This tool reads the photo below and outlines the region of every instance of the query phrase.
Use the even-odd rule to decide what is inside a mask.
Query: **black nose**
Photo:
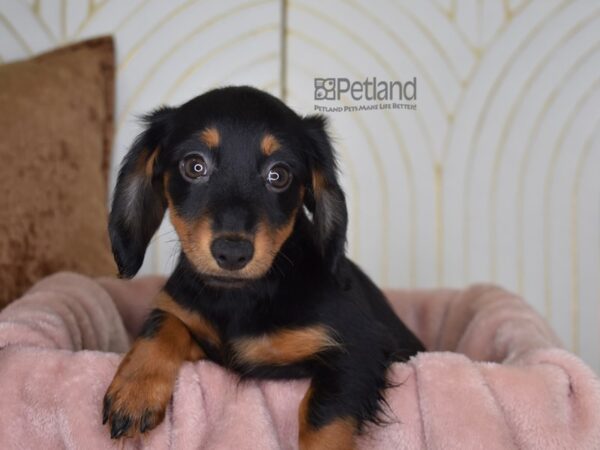
[[[238,270],[244,268],[251,259],[253,255],[253,245],[250,241],[242,239],[236,239],[218,238],[212,242],[211,247],[212,254],[220,267],[227,270]]]

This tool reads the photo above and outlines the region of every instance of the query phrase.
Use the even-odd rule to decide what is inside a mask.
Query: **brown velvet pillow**
[[[116,274],[107,234],[107,180],[112,140],[114,88],[114,51],[112,38],[104,37],[75,44],[25,61],[0,65],[0,308],[23,293],[33,282],[58,270],[70,270],[89,275]]]

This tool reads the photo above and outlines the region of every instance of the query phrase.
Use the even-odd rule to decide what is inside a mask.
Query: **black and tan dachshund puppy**
[[[282,379],[309,377],[313,380],[299,408],[299,448],[347,449],[354,447],[354,438],[368,422],[380,422],[383,391],[387,387],[386,370],[393,361],[404,361],[424,347],[396,316],[377,286],[344,255],[347,221],[346,201],[337,179],[335,156],[323,116],[301,117],[271,95],[249,87],[227,87],[205,93],[176,108],[162,108],[146,116],[146,130],[137,138],[122,164],[113,200],[109,228],[113,249],[121,276],[133,277],[141,266],[147,245],[168,211],[182,247],[176,268],[157,298],[137,340],[122,362],[104,398],[103,418],[113,438],[138,435],[156,427],[163,419],[181,363],[207,358],[246,377]]]

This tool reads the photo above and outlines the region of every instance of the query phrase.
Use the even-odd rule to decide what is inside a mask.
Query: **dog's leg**
[[[163,420],[168,403],[171,397],[178,371],[184,360],[197,360],[205,356],[201,348],[197,345],[185,323],[173,313],[160,309],[154,309],[146,321],[141,334],[123,360],[104,398],[103,407],[103,423],[109,423],[112,438],[135,435],[150,430],[155,427]]]
[[[341,411],[334,416],[328,417],[329,416],[320,417],[321,411],[328,409],[327,403],[335,403],[333,400],[326,401],[320,393],[320,389],[315,386],[314,380],[310,387],[306,393],[300,405],[299,414],[299,446],[300,450],[351,450],[355,449],[354,439],[356,434],[357,424],[355,419],[349,415],[342,415]],[[333,404],[328,407],[333,407]]]
[[[374,345],[372,353],[357,352],[340,355],[317,369],[314,375],[310,386],[301,403],[299,410],[299,450],[355,450],[355,439],[362,426],[368,421],[376,421],[380,408],[380,397],[387,383],[385,377],[386,369],[377,353],[377,347]]]

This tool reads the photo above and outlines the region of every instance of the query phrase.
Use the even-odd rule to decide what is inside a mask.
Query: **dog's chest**
[[[265,333],[257,333],[237,334],[230,336],[222,335],[218,342],[208,342],[199,340],[208,358],[220,364],[235,370],[244,370],[249,367],[270,366],[287,366],[302,363],[315,358],[317,354],[340,345],[332,337],[330,330],[321,325],[310,325],[308,326],[288,326],[275,329]]]

